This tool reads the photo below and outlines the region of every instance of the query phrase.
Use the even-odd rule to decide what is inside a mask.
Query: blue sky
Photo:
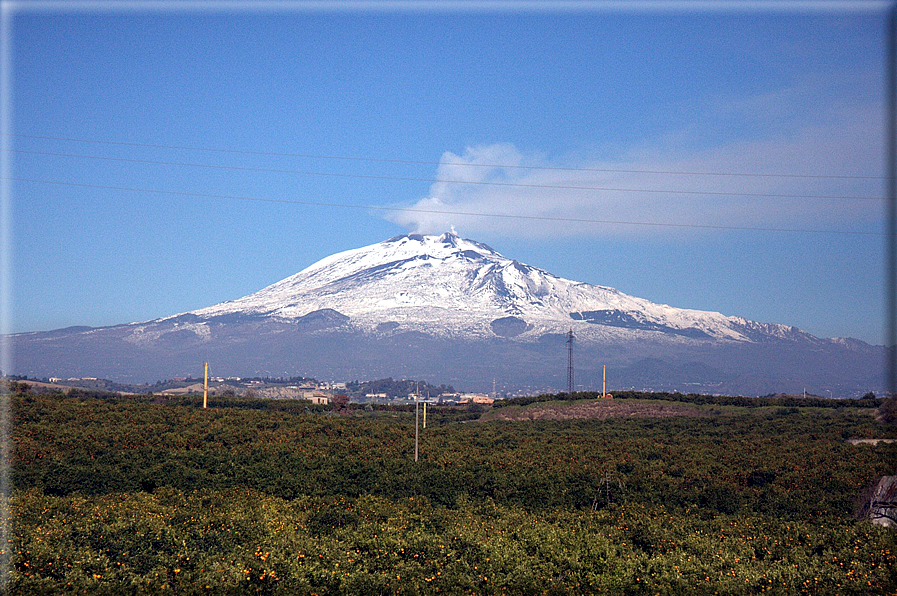
[[[883,232],[884,204],[878,200],[714,195],[694,192],[866,197],[883,196],[882,180],[646,174],[644,170],[768,174],[880,176],[884,170],[882,14],[647,13],[545,14],[341,13],[17,14],[13,24],[13,129],[20,135],[250,151],[419,161],[423,164],[253,155],[13,137],[15,177],[108,186],[401,208],[714,226]],[[410,231],[439,232],[454,226],[460,234],[489,244],[502,253],[565,277],[608,286],[662,303],[794,325],[820,336],[849,336],[883,344],[884,237],[529,221],[164,195],[17,181],[13,185],[14,332],[145,320],[240,297],[293,274],[324,256]],[[203,168],[42,155],[29,152],[420,179],[407,181]],[[685,193],[570,190],[559,186],[673,191]],[[520,186],[438,184],[436,177]],[[537,166],[541,169],[483,167],[493,163]]]

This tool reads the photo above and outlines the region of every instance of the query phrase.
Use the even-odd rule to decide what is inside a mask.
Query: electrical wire
[[[619,173],[633,173],[673,175],[739,177],[817,179],[872,180],[887,179],[889,177],[865,175],[834,175],[812,174],[724,172],[702,171],[660,170],[543,166],[491,163],[448,162],[425,160],[397,159],[281,152],[201,147],[90,139],[15,133],[2,133],[6,136],[33,139],[147,148],[219,153],[312,159],[423,165],[447,165],[459,167],[477,167],[557,171]]]
[[[163,161],[157,160],[49,152],[13,149],[9,149],[4,151],[23,154],[118,162],[190,167],[211,169],[293,174],[313,176],[396,181],[401,181],[524,188],[574,190],[658,194],[698,195],[709,196],[804,199],[818,199],[880,201],[888,200],[884,197],[875,197],[844,195],[808,195],[802,194],[680,190],[666,189],[647,189],[541,184],[488,181],[471,181],[448,179],[390,176],[299,170],[280,169],[184,162]]]
[[[576,223],[681,228],[788,233],[870,236],[885,236],[889,234],[879,232],[815,229],[737,226],[698,224],[684,224],[661,222],[628,221],[508,214],[473,212],[381,206],[287,199],[275,199],[269,198],[192,192],[92,184],[52,180],[10,177],[0,179],[13,181],[85,188],[201,198],[238,200],[245,201],[368,210],[480,217]]]

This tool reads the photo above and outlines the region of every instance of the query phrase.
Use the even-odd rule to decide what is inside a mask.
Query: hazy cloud
[[[777,126],[774,133],[758,133],[753,129],[710,146],[706,127],[699,124],[626,149],[618,159],[554,158],[523,152],[510,143],[466,147],[462,154],[444,152],[435,178],[460,182],[487,182],[492,184],[433,183],[427,196],[388,218],[414,232],[439,233],[454,226],[470,237],[482,232],[532,237],[590,235],[683,235],[682,229],[670,228],[465,216],[431,211],[699,225],[881,231],[884,202],[870,200],[679,194],[670,191],[696,191],[723,193],[819,195],[883,197],[883,180],[683,175],[646,172],[701,172],[773,174],[880,175],[883,167],[883,116],[879,107],[871,105],[851,108],[836,107],[812,116],[804,114],[789,126]],[[789,102],[790,90],[742,102],[737,111]],[[644,190],[637,192],[559,188],[565,186]],[[732,128],[750,124],[742,118],[732,118]],[[533,169],[501,166],[534,166],[571,169]],[[634,170],[639,172],[599,171],[595,170]]]

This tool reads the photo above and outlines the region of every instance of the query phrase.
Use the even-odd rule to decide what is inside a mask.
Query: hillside
[[[812,391],[846,397],[882,390],[883,348],[856,340],[818,338],[789,325],[751,321],[740,317],[657,304],[607,287],[569,280],[504,256],[487,245],[449,233],[438,236],[406,235],[327,257],[294,275],[247,296],[208,307],[148,321],[96,329],[80,327],[12,336],[16,352],[15,373],[31,376],[98,376],[132,383],[179,376],[196,376],[203,361],[211,361],[221,374],[241,376],[307,376],[335,380],[384,377],[434,379],[475,390],[488,390],[497,379],[498,389],[563,388],[566,382],[565,333],[571,328],[576,336],[577,387],[596,387],[604,364],[612,368],[611,387],[752,394]]]

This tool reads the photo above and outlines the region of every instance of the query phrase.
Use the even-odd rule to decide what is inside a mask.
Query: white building
[[[302,398],[311,402],[316,405],[328,405],[330,402],[331,394],[323,391],[319,391],[306,391],[302,392]]]
[[[463,404],[467,403],[484,404],[492,404],[495,400],[487,395],[479,394],[466,393],[462,394],[459,403]]]

